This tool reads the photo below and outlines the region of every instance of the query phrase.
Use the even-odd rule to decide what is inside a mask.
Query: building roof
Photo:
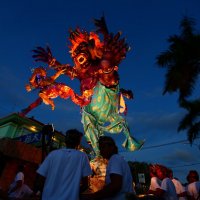
[[[18,124],[22,124],[33,125],[37,127],[41,130],[44,125],[47,125],[35,119],[33,116],[29,118],[30,117],[22,116],[18,113],[13,113],[11,114],[6,116],[2,118],[0,118],[0,126],[5,124],[9,122],[13,122]],[[61,136],[62,138],[63,136],[63,135],[60,131],[54,130],[54,131],[56,134]]]
[[[33,124],[33,123],[37,125],[42,127],[43,126],[45,125],[43,123],[38,121],[34,119],[34,117],[29,118],[24,116],[19,116],[21,115],[17,113],[13,113],[11,114],[6,116],[2,118],[0,118],[0,125],[4,124],[8,122],[16,122],[20,124],[21,123],[25,124],[23,123]]]

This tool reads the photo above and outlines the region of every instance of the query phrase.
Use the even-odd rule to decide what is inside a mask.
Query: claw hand
[[[46,48],[40,47],[35,47],[37,48],[31,51],[34,53],[32,57],[34,58],[36,62],[44,62],[51,66],[54,62],[55,64],[55,58],[53,58],[52,53],[49,47],[47,45]]]

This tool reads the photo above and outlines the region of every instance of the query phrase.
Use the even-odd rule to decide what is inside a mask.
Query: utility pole
[[[52,147],[52,138],[54,134],[54,128],[52,123],[51,125],[47,124],[49,125],[44,125],[42,129],[42,162],[50,151],[51,151]]]

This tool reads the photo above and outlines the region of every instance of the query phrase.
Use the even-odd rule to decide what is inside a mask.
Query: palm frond
[[[200,123],[199,119],[200,115],[200,99],[196,99],[198,100],[191,101],[187,101],[185,100],[181,102],[181,106],[187,110],[188,112],[180,122],[179,124],[178,131],[185,130],[187,130],[188,140],[189,140],[191,144],[194,140],[199,134],[200,128]]]
[[[196,88],[197,82],[199,78],[200,72],[200,34],[195,33],[194,27],[195,23],[194,19],[188,17],[184,17],[180,24],[181,31],[180,35],[173,35],[168,38],[169,45],[168,49],[157,56],[156,61],[157,65],[162,68],[166,68],[165,81],[164,89],[162,94],[178,92],[178,102],[180,107],[186,109],[187,113],[179,123],[178,131],[187,130],[188,139],[191,143],[196,138],[199,133],[200,129],[199,121],[200,117],[200,98],[193,101],[186,100],[191,96]]]
[[[173,60],[173,54],[168,50],[162,53],[158,56],[157,55],[156,61],[157,65],[162,68],[164,67],[168,67],[171,63]]]
[[[195,123],[193,126],[192,125],[188,131],[188,139],[191,144],[192,144],[195,139],[200,135],[200,122]]]

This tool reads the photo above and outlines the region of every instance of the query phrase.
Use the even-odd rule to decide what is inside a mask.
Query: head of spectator
[[[199,175],[197,171],[195,170],[190,170],[187,176],[187,179],[188,183],[191,183],[199,181]]]
[[[151,164],[149,165],[150,177],[157,177],[156,169],[156,165]]]
[[[160,180],[162,180],[168,177],[168,168],[162,165],[157,165],[157,175]]]
[[[66,132],[65,141],[67,149],[68,148],[77,149],[79,146],[80,145],[83,134],[79,131],[76,129],[71,129],[67,131]]]
[[[100,155],[104,158],[109,160],[111,156],[118,153],[118,149],[115,143],[115,142],[112,137],[106,136],[101,136],[99,139],[99,145]]]

